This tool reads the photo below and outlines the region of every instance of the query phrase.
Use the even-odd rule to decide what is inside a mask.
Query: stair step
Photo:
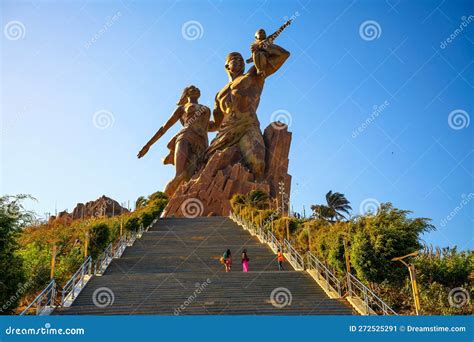
[[[284,263],[285,271],[278,271],[276,257],[270,248],[226,217],[199,217],[194,219],[180,218],[169,218],[161,219],[130,247],[125,250],[121,258],[114,259],[106,271],[102,276],[93,276],[70,307],[57,309],[53,314],[66,315],[126,315],[130,314],[173,315],[177,312],[181,315],[207,315],[211,314],[232,315],[324,315],[352,314],[352,309],[345,301],[330,299],[306,272],[294,270],[289,263]],[[219,260],[226,248],[232,249],[233,257],[232,272],[226,274]],[[94,305],[94,296],[98,299],[97,293],[107,296],[103,288],[113,294],[113,304],[102,307]],[[291,303],[287,300],[287,305],[280,308],[271,297],[273,290],[281,292],[281,300],[291,295]],[[240,261],[240,253],[245,248],[250,259],[249,272],[243,273]]]

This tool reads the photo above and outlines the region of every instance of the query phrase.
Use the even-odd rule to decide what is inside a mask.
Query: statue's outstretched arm
[[[290,56],[290,52],[289,52],[283,48],[273,43],[272,48],[272,53],[267,56],[267,64],[265,69],[265,73],[266,77],[267,77],[276,72],[284,63],[288,58]]]
[[[269,36],[268,35],[267,40],[271,42],[272,43],[286,28],[287,27],[292,23],[292,19],[286,21],[280,28]]]
[[[218,131],[219,128],[222,122],[224,116],[220,108],[220,105],[217,99],[217,94],[215,100],[215,105],[213,111],[213,115],[214,121],[210,121],[208,128],[208,132],[213,132]]]
[[[183,110],[182,106],[179,106],[173,113],[169,119],[167,121],[144,146],[139,152],[137,156],[139,158],[143,157],[148,151],[150,147],[164,135],[170,127],[172,127],[179,119],[182,115],[183,114]]]

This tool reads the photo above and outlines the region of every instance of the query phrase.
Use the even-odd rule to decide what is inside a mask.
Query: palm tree
[[[343,214],[349,214],[349,210],[352,210],[350,203],[343,194],[337,192],[333,193],[331,189],[326,195],[326,199],[327,205],[316,205],[310,206],[313,212],[313,216],[332,222],[344,219],[347,217]]]
[[[231,205],[231,207],[235,209],[244,206],[246,203],[246,196],[242,194],[234,194],[230,201]]]
[[[138,197],[135,204],[135,208],[138,209],[146,206],[148,202],[148,200],[143,196],[139,196],[141,197]]]
[[[336,220],[345,219],[346,217],[344,214],[350,215],[349,210],[352,210],[350,203],[343,194],[337,192],[333,193],[330,190],[326,195],[326,200],[328,204],[328,207],[334,212]]]

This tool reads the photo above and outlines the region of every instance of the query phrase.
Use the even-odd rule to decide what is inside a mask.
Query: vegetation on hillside
[[[301,254],[312,252],[343,280],[346,270],[345,259],[349,256],[351,273],[363,282],[399,313],[414,314],[410,281],[407,270],[401,263],[391,260],[418,250],[419,255],[409,260],[415,265],[421,298],[422,314],[472,314],[472,307],[468,299],[474,288],[470,278],[474,261],[474,251],[459,251],[455,248],[435,248],[424,246],[421,240],[421,235],[434,229],[428,218],[413,218],[410,211],[399,209],[388,203],[382,203],[376,212],[353,217],[350,216],[350,204],[343,194],[330,192],[326,196],[326,203],[312,206],[313,214],[312,218],[288,217],[271,208],[268,194],[256,189],[246,195],[235,195],[231,201],[232,210],[273,232],[278,239],[288,238]],[[122,234],[138,230],[141,225],[145,227],[160,215],[167,203],[167,196],[159,191],[147,197],[139,197],[136,202],[136,211],[113,217],[95,217],[81,220],[57,219],[47,223],[38,223],[33,212],[26,211],[21,202],[32,197],[24,195],[0,197],[0,304],[0,314],[10,314],[33,299],[50,280],[52,250],[56,248],[57,253],[54,277],[61,287],[85,260],[86,235],[90,238],[86,253],[96,259],[109,243],[118,239],[122,228]]]
[[[51,263],[53,248],[56,248],[56,264],[54,276],[59,286],[64,285],[83,262],[86,254],[94,259],[98,257],[109,243],[119,239],[121,231],[123,235],[138,230],[140,226],[147,227],[155,218],[159,217],[167,203],[167,196],[161,192],[156,192],[146,198],[142,196],[135,211],[112,217],[95,217],[77,220],[63,219],[59,218],[48,222],[36,223],[33,213],[27,211],[22,207],[21,202],[27,196],[12,196],[0,197],[0,303],[4,303],[0,313],[8,314],[13,312],[18,305],[25,304],[32,300],[39,291],[50,281]],[[85,252],[87,236],[89,241]]]

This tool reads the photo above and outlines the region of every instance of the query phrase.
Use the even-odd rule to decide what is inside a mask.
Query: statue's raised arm
[[[275,44],[272,44],[271,54],[270,52],[267,57],[267,62],[265,68],[265,77],[267,77],[276,72],[284,63],[289,57],[290,56],[290,52],[279,46]]]
[[[287,27],[292,23],[292,19],[291,19],[287,21],[281,26],[281,27],[267,38],[267,39],[270,43],[278,37],[286,28]]]

